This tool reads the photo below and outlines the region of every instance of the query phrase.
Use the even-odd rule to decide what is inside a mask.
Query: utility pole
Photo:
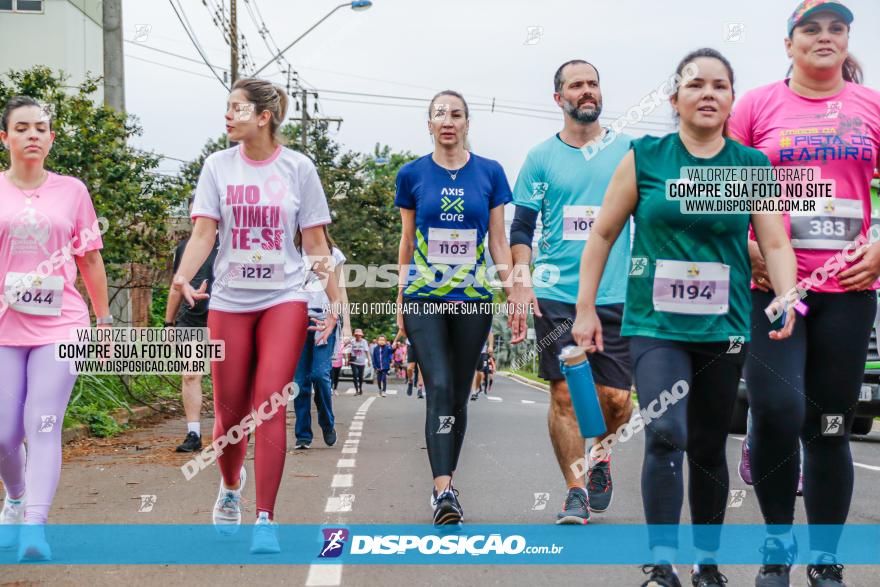
[[[231,85],[234,85],[238,79],[238,45],[237,22],[237,0],[230,0],[230,36],[231,58]]]
[[[328,122],[337,122],[340,126],[343,121],[343,118],[319,117],[310,117],[308,113],[308,96],[310,92],[304,88],[300,88],[300,92],[302,100],[302,107],[300,120],[301,150],[303,153],[307,153],[308,137],[308,129],[311,122],[327,121]],[[311,92],[312,95],[317,99],[317,93]]]
[[[301,91],[302,93],[301,130],[301,149],[303,153],[307,153],[308,127],[308,121],[309,123],[307,103],[308,92],[304,87]]]
[[[121,112],[125,112],[124,75],[122,10],[121,0],[104,0],[102,7],[103,48],[104,90],[104,104]]]

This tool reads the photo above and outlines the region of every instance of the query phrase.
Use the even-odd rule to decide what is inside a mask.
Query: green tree
[[[102,254],[111,277],[131,286],[146,285],[133,282],[127,264],[136,264],[144,270],[135,273],[148,282],[163,268],[164,253],[169,246],[169,230],[166,222],[171,208],[181,200],[181,194],[176,179],[157,174],[159,156],[132,148],[129,144],[131,138],[143,134],[136,118],[94,102],[100,78],[89,76],[81,85],[66,93],[66,75],[53,73],[48,67],[36,67],[28,70],[7,72],[5,80],[0,78],[0,106],[16,95],[29,96],[50,108],[56,139],[46,163],[48,168],[58,173],[78,177],[88,187],[97,214],[109,219],[109,229],[103,236],[104,247]],[[9,164],[8,152],[2,151],[0,155],[0,167],[7,168]]]
[[[340,146],[327,132],[327,122],[317,121],[309,125],[307,155],[315,162],[329,205],[333,222],[329,229],[331,236],[346,256],[349,264],[376,268],[381,265],[397,263],[399,238],[401,228],[399,212],[394,206],[396,176],[401,166],[415,158],[411,153],[396,153],[388,146],[376,145],[372,153],[343,152]],[[365,335],[369,340],[381,334],[392,337],[396,334],[395,316],[391,314],[352,315],[352,327],[364,329]],[[394,302],[397,295],[396,278],[392,287],[348,287],[349,302],[360,304]],[[291,148],[301,150],[299,125],[287,124],[281,130]]]

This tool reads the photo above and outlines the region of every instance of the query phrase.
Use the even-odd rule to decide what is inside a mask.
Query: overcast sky
[[[332,93],[351,92],[428,99],[438,90],[450,88],[461,91],[472,105],[470,140],[475,153],[501,161],[512,184],[529,148],[560,130],[562,117],[552,98],[552,75],[560,63],[578,57],[594,63],[600,72],[606,123],[636,104],[669,76],[682,56],[693,49],[710,45],[727,56],[735,68],[737,93],[783,78],[789,64],[783,47],[787,19],[796,3],[788,0],[707,1],[591,0],[377,0],[365,13],[342,8],[285,54],[303,82],[320,90],[319,115],[344,118],[336,138],[348,150],[369,151],[378,142],[422,155],[432,149],[426,128],[423,102]],[[223,134],[226,91],[206,66],[149,50],[153,47],[195,59],[200,59],[167,0],[124,0],[125,38],[145,45],[125,44],[126,101],[129,112],[138,116],[145,131],[135,144],[170,157],[194,159],[207,139]],[[253,61],[260,67],[271,57],[247,9],[258,9],[275,44],[284,47],[342,1],[338,0],[239,0],[239,28],[244,31]],[[880,3],[875,0],[846,0],[855,15],[849,49],[862,62],[868,86],[880,88]],[[229,49],[202,0],[180,0],[185,12],[212,64],[229,68]],[[670,109],[666,105],[630,131],[637,135],[669,131]],[[275,64],[265,71],[273,81],[284,82]],[[165,159],[161,168],[172,173],[179,163]],[[143,59],[186,70],[179,71],[147,62]],[[487,111],[494,98],[496,113]],[[292,106],[288,116],[299,116]]]

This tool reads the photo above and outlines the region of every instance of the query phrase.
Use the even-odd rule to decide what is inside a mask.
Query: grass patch
[[[64,426],[69,427],[83,424],[88,426],[92,435],[102,437],[118,434],[124,429],[113,419],[112,414],[120,408],[131,412],[133,407],[145,405],[154,406],[166,406],[170,403],[182,406],[180,395],[181,379],[180,375],[154,375],[132,376],[106,375],[80,375],[74,387],[64,420]],[[168,407],[155,408],[161,412]]]
[[[510,372],[534,382],[544,384],[549,384],[549,382],[541,378],[536,374],[530,371],[524,370],[513,370]]]

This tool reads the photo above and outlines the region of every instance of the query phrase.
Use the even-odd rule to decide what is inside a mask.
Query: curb
[[[549,384],[539,383],[532,380],[510,372],[503,371],[499,371],[498,374],[505,376],[518,382],[547,393],[549,393],[550,389]]]
[[[121,408],[114,411],[111,416],[120,426],[148,419],[157,413],[148,406],[138,406],[130,409],[131,411]],[[82,424],[64,429],[62,433],[62,444],[67,444],[74,441],[90,437],[91,435],[89,426]]]

